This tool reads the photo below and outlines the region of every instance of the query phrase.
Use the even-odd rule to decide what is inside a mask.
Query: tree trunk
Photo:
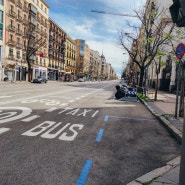
[[[154,101],[157,101],[157,97],[158,87],[158,72],[157,75],[157,79],[155,87],[155,94]]]
[[[29,59],[29,57],[26,57],[26,59],[28,66],[28,81],[31,82],[32,78],[32,74],[31,65]]]
[[[143,65],[140,69],[140,73],[139,86],[142,87],[143,87],[143,83],[144,75],[144,67]]]
[[[183,117],[184,115],[184,67],[183,65],[181,72],[182,73],[181,76],[182,77],[181,80],[181,87],[180,98],[179,113],[179,117]]]

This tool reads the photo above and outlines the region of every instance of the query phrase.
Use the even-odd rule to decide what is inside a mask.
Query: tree
[[[27,29],[25,30],[24,47],[25,51],[25,55],[26,61],[28,65],[28,81],[30,82],[32,79],[32,69],[33,59],[36,54],[39,54],[41,58],[42,56],[43,58],[43,53],[36,53],[40,50],[39,49],[47,45],[47,42],[46,35],[42,33],[37,33],[36,25],[34,24],[30,21],[28,21],[27,25]]]
[[[128,24],[129,29],[131,30],[130,33],[126,32],[125,31],[125,30],[120,31],[119,36],[119,42],[122,47],[123,47],[124,51],[127,51],[132,62],[138,67],[140,75],[139,84],[139,86],[143,86],[144,77],[146,68],[151,64],[159,51],[161,46],[165,44],[168,44],[170,39],[171,39],[171,34],[174,28],[174,24],[170,23],[168,18],[161,18],[162,12],[164,11],[158,11],[154,4],[150,4],[152,5],[147,7],[139,11],[134,11],[137,19],[139,20],[141,26],[139,28],[137,25],[133,25],[129,23]],[[167,25],[168,23],[168,32],[163,31]]]

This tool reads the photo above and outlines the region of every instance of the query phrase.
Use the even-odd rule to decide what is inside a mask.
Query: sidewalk
[[[176,119],[174,117],[175,112],[176,96],[175,94],[171,94],[167,92],[158,91],[157,97],[157,101],[154,101],[144,102],[145,105],[151,112],[173,135],[180,143],[182,141],[183,119],[184,118],[180,118]],[[126,185],[178,185],[179,180],[180,162],[180,156],[169,162],[164,166],[160,168],[154,170],[140,177]],[[149,89],[148,94],[152,100],[154,97],[154,89]]]

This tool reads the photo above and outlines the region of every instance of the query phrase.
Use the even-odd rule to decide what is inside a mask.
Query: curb
[[[172,160],[167,163],[166,164],[166,165],[160,168],[155,169],[152,171],[134,180],[127,184],[128,185],[144,185],[148,184],[148,185],[155,179],[159,177],[168,172],[177,166],[180,165],[180,156]],[[164,117],[158,113],[157,113],[145,102],[139,98],[139,99],[148,109],[161,123],[166,128],[167,128],[170,133],[181,143],[182,143],[182,132],[177,129],[174,125]]]
[[[166,164],[166,165],[160,168],[158,168],[144,175],[129,183],[126,185],[143,185],[151,183],[152,181],[153,180],[166,173],[174,168],[180,164],[180,156],[179,156],[167,163]]]
[[[182,132],[176,128],[172,123],[171,125],[171,122],[167,120],[164,116],[158,113],[154,112],[152,108],[145,102],[143,102],[144,104],[155,117],[160,121],[163,126],[165,126],[165,128],[167,128],[170,133],[181,143],[182,143]]]

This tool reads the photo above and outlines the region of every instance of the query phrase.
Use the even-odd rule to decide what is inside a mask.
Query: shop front
[[[26,75],[27,73],[26,70],[27,72],[26,67],[22,66],[23,67],[19,66],[16,66],[16,81],[26,81]]]
[[[34,68],[33,73],[33,78],[38,78],[36,77],[41,76],[47,78],[47,69],[46,68],[42,68],[38,67],[40,68]]]
[[[56,81],[60,80],[58,78],[59,74],[58,76],[58,70],[50,69],[48,69],[48,80]]]

